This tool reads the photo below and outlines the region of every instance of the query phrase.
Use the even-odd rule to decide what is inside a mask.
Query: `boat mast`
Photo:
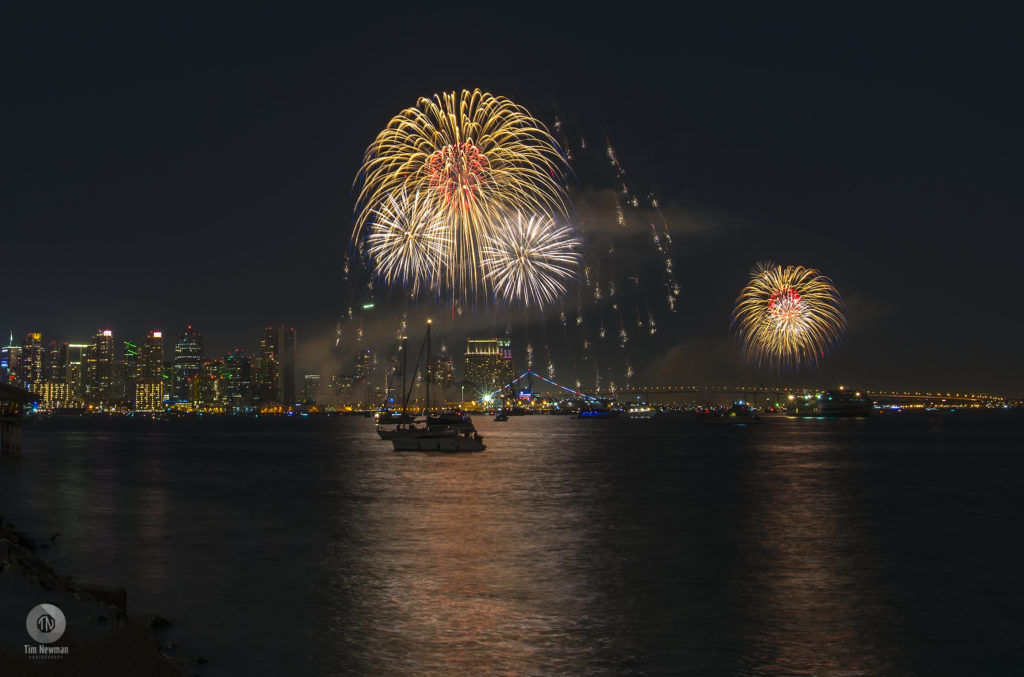
[[[431,326],[432,320],[428,319],[427,321],[426,334],[426,346],[427,350],[426,357],[426,396],[425,415],[429,418],[430,396],[431,364]]]
[[[403,358],[401,367],[402,377],[402,393],[403,397],[402,412],[402,419],[404,420],[406,413],[408,399],[405,395],[406,391],[407,352],[408,352],[407,336],[403,335],[402,338],[402,352]]]

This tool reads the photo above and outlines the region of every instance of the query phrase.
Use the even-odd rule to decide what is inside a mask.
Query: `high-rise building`
[[[122,400],[132,408],[134,407],[136,392],[135,386],[138,378],[139,360],[139,346],[135,343],[128,340],[123,340],[123,361],[121,365],[121,373],[119,376],[120,386],[122,393]]]
[[[317,402],[320,396],[320,374],[306,374],[304,377],[303,400],[305,402]]]
[[[44,368],[44,381],[51,383],[68,383],[69,357],[69,347],[68,343],[59,343],[53,340],[47,347]]]
[[[483,388],[496,390],[510,383],[515,378],[511,354],[511,345],[508,339],[468,339],[464,361],[464,382]]]
[[[230,375],[226,372],[224,361],[219,359],[206,359],[203,363],[194,401],[205,408],[221,410],[227,402],[228,398],[227,387]]]
[[[256,394],[261,404],[283,404],[289,406],[296,403],[296,373],[295,369],[296,333],[294,328],[267,326],[265,330],[256,361]]]
[[[442,348],[440,353],[434,357],[431,363],[431,382],[443,387],[454,383],[454,368],[453,361],[444,344],[442,344]]]
[[[39,388],[44,379],[45,349],[42,339],[42,334],[38,332],[29,332],[24,339],[18,367],[19,376],[18,381],[22,388],[39,393]]]
[[[84,389],[85,398],[88,403],[95,405],[110,405],[119,399],[115,390],[115,345],[112,330],[100,330],[93,338],[92,343],[86,351]]]
[[[251,405],[252,397],[251,361],[243,349],[239,348],[225,355],[223,362],[223,372],[226,378],[224,387],[226,395],[226,404],[235,409],[242,409]]]
[[[85,399],[85,385],[87,366],[87,358],[91,345],[83,343],[69,343],[68,348],[67,381],[73,398],[80,401]]]
[[[137,375],[135,383],[135,409],[141,411],[158,411],[163,409],[164,392],[163,357],[164,353],[163,346],[162,331],[149,331],[138,347],[138,362]]]
[[[40,396],[40,407],[52,410],[73,407],[76,403],[76,398],[68,379],[68,361],[69,347],[67,343],[60,343],[53,341],[45,347],[45,357],[43,367],[43,379],[36,391]]]
[[[18,360],[22,347],[14,345],[13,331],[11,331],[7,347],[0,348],[0,382],[11,384],[15,383],[17,379]]]
[[[358,382],[364,382],[371,379],[374,366],[373,352],[372,349],[364,349],[357,353],[354,359],[354,365],[353,378]]]
[[[201,372],[204,352],[202,338],[199,332],[188,325],[186,329],[179,334],[174,349],[174,359],[173,400],[180,402],[194,402],[193,391]]]
[[[280,368],[279,355],[280,335],[275,327],[266,327],[256,359],[256,397],[258,406],[265,406],[278,403],[280,390]]]

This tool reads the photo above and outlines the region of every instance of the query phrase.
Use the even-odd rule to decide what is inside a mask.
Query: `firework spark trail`
[[[564,182],[567,166],[548,130],[525,109],[506,99],[476,90],[425,97],[393,118],[368,148],[357,180],[358,190],[353,243],[358,243],[375,210],[390,196],[402,191],[427,197],[447,229],[444,261],[435,282],[440,292],[450,295],[452,300],[476,298],[483,282],[476,263],[487,239],[494,237],[503,216],[518,212],[556,218],[567,218],[568,210]]]
[[[814,269],[801,266],[784,266],[760,262],[751,273],[752,278],[739,294],[732,316],[732,329],[742,342],[748,360],[780,371],[816,365],[830,347],[840,340],[846,329],[845,308],[841,296],[829,278]]]
[[[566,293],[565,283],[573,278],[580,260],[580,243],[568,227],[558,227],[547,217],[531,216],[527,218],[520,213],[513,218],[504,219],[502,227],[495,230],[482,246],[480,263],[484,280],[493,288],[495,295],[508,302],[519,301],[528,308],[531,304],[543,307]]]
[[[669,225],[653,192],[649,192],[647,197],[651,206],[657,213],[663,227],[663,232],[659,234],[656,227],[653,223],[649,223],[652,233],[652,240],[662,259],[665,272],[665,283],[668,293],[666,297],[670,312],[675,312],[676,298],[680,292],[679,286],[675,279],[671,254],[669,249],[672,243]],[[622,187],[622,194],[626,196],[626,203],[636,208],[640,203],[632,186],[626,178],[626,173],[611,143],[607,140],[607,148],[606,152],[616,173],[617,178]],[[616,196],[617,219],[620,225],[625,227],[626,225],[620,202]]]

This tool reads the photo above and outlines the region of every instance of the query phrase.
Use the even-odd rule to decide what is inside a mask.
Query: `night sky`
[[[845,16],[790,11],[770,14],[734,6],[720,13],[658,14],[623,2],[612,15],[552,14],[542,5],[502,4],[494,15],[433,5],[431,16],[398,10],[321,13],[138,7],[98,13],[81,9],[17,10],[3,20],[3,264],[5,285],[0,331],[42,331],[47,339],[80,341],[105,327],[128,339],[155,327],[174,335],[188,322],[203,332],[208,352],[255,348],[265,324],[296,326],[307,370],[319,368],[352,293],[341,274],[352,226],[352,185],[365,149],[394,113],[437,91],[476,87],[512,98],[550,126],[556,114],[570,127],[608,135],[638,192],[655,191],[670,217],[680,313],[656,313],[659,334],[629,347],[638,382],[765,383],[779,378],[746,364],[729,330],[729,313],[751,265],[763,259],[815,267],[831,277],[848,303],[849,330],[844,343],[815,370],[788,380],[881,388],[1022,393],[1024,321],[1019,301],[1022,125],[1020,40],[1011,17],[918,13]],[[539,319],[523,330],[522,314],[492,311],[443,328],[451,345],[478,330],[539,332]],[[581,171],[574,189],[580,218],[596,218],[601,186],[586,185]],[[563,366],[568,344],[551,348]],[[398,306],[381,295],[381,314]],[[416,313],[444,313],[424,305]]]

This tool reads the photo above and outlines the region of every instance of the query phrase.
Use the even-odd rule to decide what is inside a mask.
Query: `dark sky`
[[[847,339],[817,370],[798,378],[829,384],[844,380],[877,388],[1024,391],[1019,302],[1022,122],[1020,41],[1009,16],[915,12],[852,16],[742,8],[673,14],[620,3],[613,14],[553,13],[541,5],[494,5],[501,13],[431,6],[430,16],[369,3],[359,11],[317,12],[138,7],[100,13],[73,8],[23,9],[7,14],[0,29],[4,67],[2,211],[5,292],[0,330],[43,331],[47,339],[80,340],[107,326],[126,338],[156,327],[174,334],[188,322],[202,331],[211,352],[255,346],[266,323],[294,325],[313,356],[328,344],[350,294],[340,274],[352,223],[352,183],[365,148],[392,115],[435,91],[475,87],[511,97],[550,125],[556,110],[568,125],[608,134],[638,191],[655,190],[678,230],[673,252],[682,312],[658,314],[658,336],[629,346],[637,380],[729,383],[774,380],[745,363],[728,332],[729,312],[751,266],[760,259],[817,267],[833,279],[850,307]],[[474,328],[453,323],[446,330],[453,345]],[[598,186],[576,185],[581,200]]]

